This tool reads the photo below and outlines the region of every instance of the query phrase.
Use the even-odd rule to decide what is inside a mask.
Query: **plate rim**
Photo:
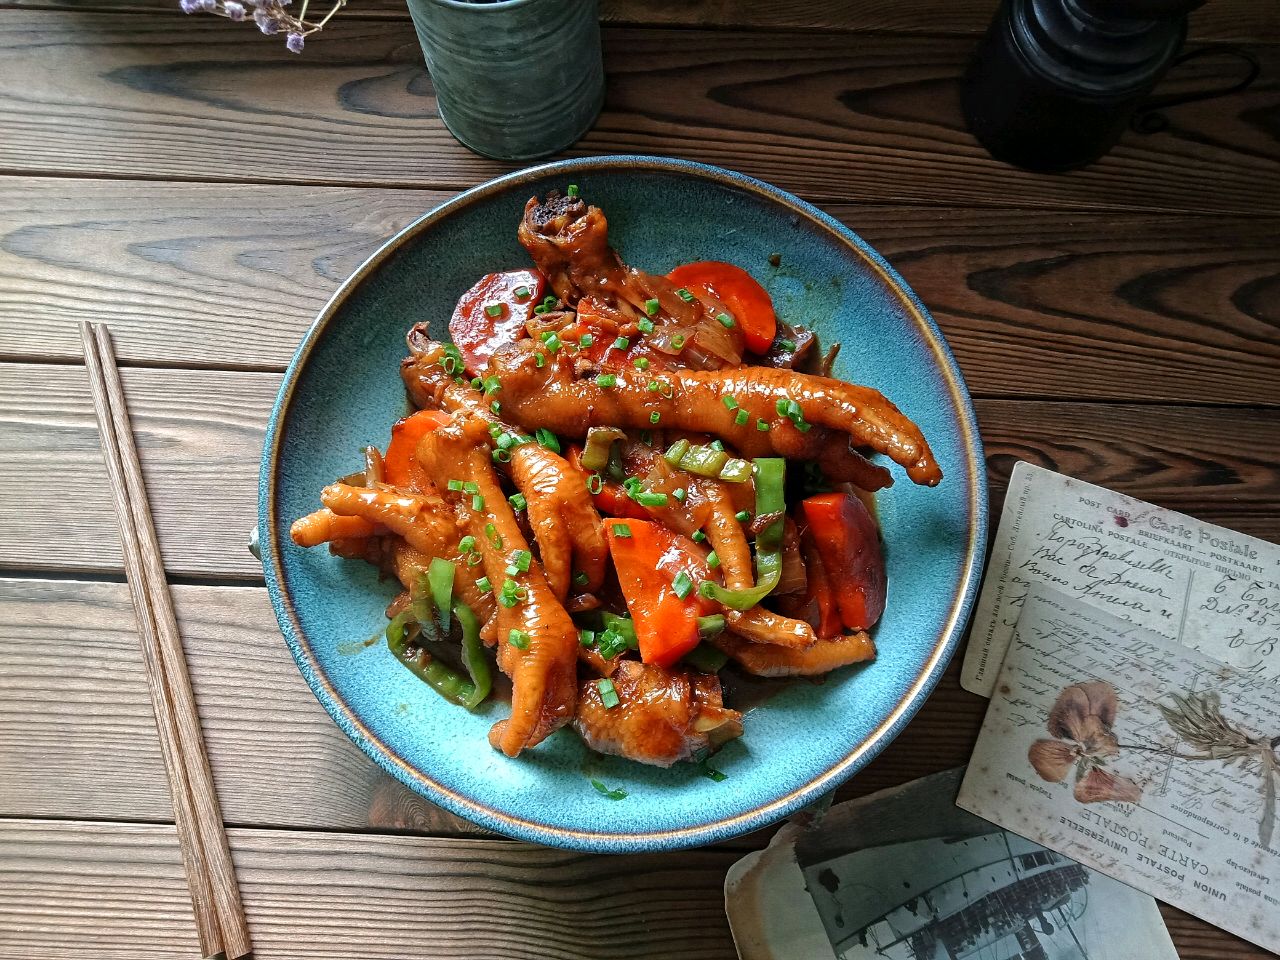
[[[898,273],[858,234],[830,215],[787,191],[739,172],[694,161],[648,155],[611,155],[558,160],[529,167],[483,182],[431,208],[384,242],[337,288],[306,331],[285,372],[267,423],[260,463],[257,530],[265,581],[278,625],[303,678],[331,718],[358,747],[388,773],[426,799],[481,826],[518,839],[587,852],[614,853],[680,849],[728,839],[768,825],[818,799],[864,767],[900,733],[927,700],[954,653],[973,610],[988,533],[988,493],[984,451],[970,394],[952,351],[927,309]],[[968,535],[960,577],[935,645],[907,690],[870,733],[825,771],[776,798],[713,821],[641,832],[578,830],[541,823],[490,807],[439,782],[407,762],[372,732],[340,695],[314,657],[287,590],[276,536],[277,465],[285,432],[283,428],[300,377],[321,337],[348,297],[407,242],[455,212],[488,197],[557,173],[621,170],[687,175],[746,191],[800,215],[861,258],[898,297],[933,354],[956,411],[968,484]]]

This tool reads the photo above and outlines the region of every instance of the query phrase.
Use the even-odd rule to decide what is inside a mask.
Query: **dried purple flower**
[[[201,11],[211,13],[216,12],[217,8],[216,0],[196,0],[196,6]]]
[[[244,20],[246,13],[245,6],[236,0],[225,0],[224,7],[225,15],[233,21],[239,22]]]
[[[180,0],[180,7],[183,12],[187,14],[191,14],[199,12],[200,8],[199,4],[199,0]]]
[[[266,35],[273,35],[279,32],[280,26],[279,21],[273,17],[269,11],[263,7],[257,7],[254,13],[254,20],[262,33]]]
[[[300,54],[304,48],[305,40],[304,35],[297,32],[292,32],[287,36],[286,46],[288,50],[296,54]]]

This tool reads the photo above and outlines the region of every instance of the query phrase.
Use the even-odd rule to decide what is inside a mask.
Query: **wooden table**
[[[728,865],[769,833],[694,852],[628,857],[583,856],[495,838],[423,801],[384,775],[331,724],[300,678],[275,627],[257,564],[243,546],[255,516],[257,458],[271,399],[300,334],[337,284],[385,238],[449,194],[510,169],[462,150],[443,129],[411,26],[397,0],[356,1],[299,59],[249,27],[116,0],[0,0],[0,475],[6,493],[0,528],[0,957],[193,958],[196,942],[74,322],[83,317],[110,323],[116,341],[258,957],[698,957],[733,957],[720,888]],[[571,153],[654,152],[722,164],[771,181],[823,206],[883,250],[928,304],[953,345],[977,402],[997,513],[1011,464],[1023,458],[1272,540],[1280,539],[1280,5],[1259,0],[1215,0],[1191,19],[1195,41],[1245,41],[1263,62],[1263,78],[1245,94],[1173,109],[1167,134],[1128,137],[1103,163],[1067,176],[1033,176],[992,162],[962,128],[956,79],[994,0],[605,0],[608,104],[594,131]],[[907,732],[839,794],[851,798],[964,762],[985,703],[959,690],[954,667]],[[1171,908],[1163,911],[1183,958],[1254,958],[1267,954]],[[1206,65],[1194,81],[1226,77],[1226,68]]]

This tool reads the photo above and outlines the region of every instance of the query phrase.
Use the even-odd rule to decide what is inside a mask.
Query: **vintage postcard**
[[[741,960],[1125,960],[1176,960],[1177,955],[1152,898],[955,807],[955,796],[964,770],[951,770],[833,808],[814,824],[792,823],[782,829],[766,850],[752,853],[731,868],[726,881],[727,913]]]
[[[1049,590],[1037,588],[1027,597],[957,803],[966,809],[1271,950],[1280,950],[1280,851],[1275,830],[1280,773],[1280,686],[1255,674],[1231,669],[1136,625]]]
[[[1154,631],[1167,639],[1251,674],[1275,681],[1280,679],[1280,546],[1231,531],[1021,461],[1015,466],[973,622],[961,676],[964,689],[990,697],[1025,596],[1032,585],[1042,585]]]

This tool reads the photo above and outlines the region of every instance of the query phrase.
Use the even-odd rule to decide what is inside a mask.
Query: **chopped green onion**
[[[655,323],[650,319],[645,317],[639,319],[637,322],[637,327],[640,332],[648,334],[653,332],[655,328]],[[655,303],[657,301],[649,301]]]
[[[540,351],[535,351],[535,365],[538,369],[544,367],[546,362],[546,356]]]
[[[672,495],[678,502],[684,503],[688,494],[685,489],[681,487],[672,490]]]
[[[585,333],[580,337],[579,344],[580,348],[585,349],[589,347],[593,344],[594,340],[593,336],[589,333]]]
[[[812,428],[812,424],[805,421],[794,422],[794,426],[802,433],[807,433]]]
[[[695,530],[691,537],[692,540],[696,543],[700,543],[706,540],[707,538],[706,534],[701,530]]]
[[[467,555],[467,565],[472,567],[477,566],[483,562],[483,558],[480,553],[477,552]]]
[[[543,301],[543,305],[547,306],[549,309],[555,306],[558,301],[558,297],[553,293],[546,296]]]
[[[611,388],[616,386],[617,380],[616,375],[610,373],[606,374],[601,374],[597,376],[596,381],[597,386],[604,388]]]
[[[500,401],[496,401],[491,402],[490,407],[491,411],[496,415],[500,413],[501,407]]]
[[[569,184],[566,192],[568,197],[573,198],[578,197],[579,193],[578,185],[574,184]]]
[[[485,510],[485,501],[483,495],[477,494],[472,497],[472,509],[477,512]]]
[[[625,799],[628,795],[626,791],[619,788],[611,789],[599,780],[592,778],[590,782],[594,789],[603,796],[614,801]]]
[[[573,576],[572,581],[575,586],[584,587],[588,585],[589,581],[589,576],[584,571],[578,571]]]
[[[617,707],[620,701],[613,682],[607,678],[601,678],[596,681],[595,686],[600,695],[602,703],[606,709],[611,709]]]
[[[736,413],[734,421],[738,426],[746,425],[749,421],[750,418],[748,412],[744,409],[739,408]]]
[[[612,525],[612,531],[615,536],[619,538],[631,538],[631,531],[629,525],[622,523],[616,523]]]
[[[789,412],[789,406],[791,402],[790,399],[779,399],[776,404],[777,413],[783,416],[788,416]]]
[[[673,591],[679,599],[685,599],[693,589],[693,581],[685,571],[681,570],[673,580],[672,585]]]
[[[586,647],[592,646],[595,642],[596,635],[594,631],[587,629],[582,629],[579,634],[579,641],[581,646]]]
[[[472,552],[476,546],[476,537],[468,535],[461,538],[458,548],[460,552],[464,554]]]
[[[511,561],[512,565],[516,567],[519,572],[526,572],[529,570],[532,558],[531,553],[527,550],[520,549],[514,552]]]
[[[720,560],[715,550],[709,552],[706,558],[708,566],[714,569],[720,567]]]
[[[646,370],[650,367],[650,363],[649,359],[642,357],[638,357],[633,360],[634,367],[642,371]]]
[[[518,439],[515,435],[508,433],[504,433],[496,438],[496,445],[501,450],[509,450],[513,447],[518,445]]]
[[[494,549],[503,549],[503,540],[501,536],[497,534],[495,525],[492,523],[487,523],[484,528],[484,532],[487,538]]]
[[[491,436],[496,439],[504,431],[501,424],[494,423],[489,425],[488,430]]]
[[[562,343],[556,333],[550,331],[549,335],[544,335],[543,341],[549,352],[553,354],[562,347]]]
[[[485,394],[491,394],[496,392],[501,389],[501,384],[500,379],[496,376],[491,376],[483,379],[483,386]]]
[[[512,508],[517,511],[525,510],[527,506],[527,500],[525,496],[519,492],[508,497],[508,501]]]
[[[630,345],[630,341],[627,337],[618,336],[612,345],[613,350],[614,349],[626,351]]]
[[[462,480],[450,479],[447,484],[447,489],[451,492],[462,492],[464,487]]]
[[[684,347],[687,338],[682,334],[676,334],[671,341],[671,345],[678,351]]]
[[[467,481],[462,484],[462,492],[469,494],[475,494],[479,492],[479,488],[478,483],[471,481]]]
[[[797,349],[797,345],[795,341],[789,338],[785,338],[779,341],[779,348],[785,352],[792,353]]]
[[[724,312],[716,314],[716,319],[726,328],[733,328],[735,325],[735,321],[732,315]]]
[[[664,454],[664,458],[668,464],[674,467],[678,466],[683,456],[690,449],[690,442],[686,439],[680,439],[673,443]]]
[[[492,317],[498,317],[502,315],[504,311],[504,305],[500,303],[493,303],[485,306],[484,310],[487,316]]]
[[[721,782],[728,778],[726,774],[708,765],[708,761],[705,759],[698,764],[701,774],[715,782]]]
[[[638,649],[638,640],[635,630],[634,621],[629,617],[618,616],[603,610],[601,617],[606,629],[612,631],[620,636],[628,649]]]
[[[597,635],[597,648],[602,657],[612,660],[631,648],[625,635],[610,625]]]
[[[650,507],[661,506],[667,506],[668,502],[668,496],[663,493],[659,493],[643,491],[638,493],[634,497],[635,501],[642,506]]]
[[[682,287],[677,289],[675,292],[677,296],[687,303],[692,303],[696,297],[687,289]]]
[[[512,457],[510,450],[503,448],[498,448],[491,451],[491,456],[494,462],[503,464],[511,462]]]
[[[718,477],[722,469],[729,459],[728,454],[722,449],[717,449],[712,445],[691,445],[684,451],[677,464],[680,469],[702,476],[710,478]]]
[[[726,395],[722,397],[722,403],[728,410],[732,411],[738,409],[739,405],[737,399],[730,395]]]
[[[711,448],[717,451],[724,451],[725,449],[723,441],[717,439],[712,441],[709,445]]]
[[[657,381],[649,381],[647,384],[647,390],[650,392],[657,392],[659,388],[659,385]]]
[[[483,389],[483,380],[479,377],[474,377],[470,382],[471,386],[475,389]]]
[[[656,424],[660,421],[661,415],[659,411],[653,411],[650,415],[650,424]]]
[[[561,449],[558,438],[553,432],[546,428],[539,427],[535,432],[535,436],[538,443],[545,448],[555,453],[559,453]]]
[[[750,521],[752,516],[751,513],[745,510],[740,510],[735,515],[735,519],[742,523],[746,523]]]
[[[642,481],[638,477],[632,476],[626,478],[623,482],[623,486],[629,495],[633,496],[641,490],[643,485]]]
[[[757,419],[756,424],[756,429],[760,432],[767,432],[770,430],[770,426],[768,422],[762,419]]]
[[[652,317],[658,314],[660,310],[660,301],[654,297],[645,301],[644,308],[648,317]],[[644,325],[646,321],[642,320],[640,323],[640,328],[644,333],[652,332],[652,321],[648,321],[649,329],[645,329]]]
[[[522,301],[531,298],[532,292],[529,287],[522,285],[514,289],[513,293],[516,298]]]
[[[508,644],[521,650],[528,650],[530,638],[528,633],[518,628],[512,628],[509,632],[508,639]]]
[[[535,305],[533,312],[540,315],[549,312],[547,307],[543,304]]]
[[[428,568],[427,579],[432,599],[435,605],[442,629],[448,631],[450,624],[450,615],[455,574],[456,569],[454,564],[439,558],[433,558]]]
[[[487,593],[492,592],[493,588],[491,582],[487,576],[483,576],[476,581],[477,588],[483,593]]]
[[[599,473],[592,473],[587,480],[587,488],[592,495],[597,495],[602,492],[604,482]]]

